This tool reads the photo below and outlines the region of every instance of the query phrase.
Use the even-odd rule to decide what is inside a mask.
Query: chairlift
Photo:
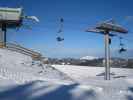
[[[55,39],[59,42],[64,41],[64,38],[60,37],[58,37]]]
[[[127,51],[128,50],[124,48],[124,44],[122,42],[123,37],[118,38],[120,39],[120,47],[119,52],[120,54]]]
[[[119,49],[119,53],[126,52],[128,50],[126,49],[122,47],[122,48]]]
[[[63,27],[64,19],[62,18],[60,18],[60,27],[57,33],[57,37],[56,38],[57,42],[61,42],[64,41],[64,37],[62,36],[63,32]]]

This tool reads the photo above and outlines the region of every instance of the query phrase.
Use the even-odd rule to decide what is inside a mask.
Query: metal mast
[[[109,39],[109,32],[106,32],[104,36],[105,38],[105,80],[110,80],[110,52]]]

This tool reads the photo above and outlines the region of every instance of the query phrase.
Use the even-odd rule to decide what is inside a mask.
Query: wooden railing
[[[40,60],[42,57],[42,55],[41,54],[30,49],[28,49],[24,47],[20,46],[22,45],[11,43],[6,43],[6,48],[10,50],[18,52],[32,57],[32,58],[36,60]]]

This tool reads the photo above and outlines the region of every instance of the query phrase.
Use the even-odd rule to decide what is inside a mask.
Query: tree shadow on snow
[[[0,94],[0,100],[31,100],[28,98],[30,98],[33,92],[38,91],[41,89],[39,88],[33,91],[32,88],[36,82],[31,82],[23,85],[18,85],[11,88],[4,90],[6,91],[1,91]],[[46,86],[44,87],[42,88],[44,89],[48,87]]]
[[[69,91],[75,88],[78,84],[74,84],[70,85],[65,85],[61,86],[58,88],[50,92],[42,94],[42,95],[31,100],[72,100],[72,96],[70,92],[69,94]]]
[[[94,90],[90,90],[88,91],[87,91],[78,98],[78,100],[98,100],[98,98]]]
[[[32,83],[28,83],[24,85],[20,85],[12,88],[6,89],[8,90],[2,91],[0,93],[0,100],[88,100],[90,97],[90,100],[95,100],[96,95],[94,91],[92,90],[87,90],[81,94],[78,98],[74,98],[71,92],[71,90],[75,89],[79,84],[75,83],[77,84],[66,85],[62,85],[54,90],[48,92],[47,89],[51,86],[44,86],[40,87],[40,85],[38,88],[34,89],[31,88],[37,83],[35,82],[30,82]],[[44,92],[39,95],[40,96],[32,96],[34,97],[30,96],[34,93],[40,93],[40,90],[42,93],[42,91]]]
[[[96,93],[92,90],[88,90],[84,92],[84,93],[79,96],[78,97],[78,98],[73,96],[71,92],[71,90],[75,89],[79,84],[74,84],[70,85],[65,85],[61,86],[53,91],[49,92],[50,93],[45,93],[40,96],[33,99],[31,100],[96,100]]]

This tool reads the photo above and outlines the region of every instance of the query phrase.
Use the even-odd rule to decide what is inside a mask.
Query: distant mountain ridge
[[[81,57],[80,60],[91,60],[98,59],[100,57],[90,56],[83,56],[85,57]]]

